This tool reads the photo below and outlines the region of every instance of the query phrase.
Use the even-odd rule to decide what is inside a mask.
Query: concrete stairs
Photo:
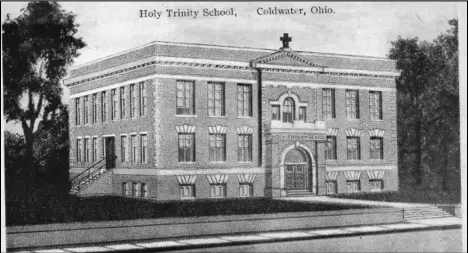
[[[404,216],[405,220],[412,220],[427,219],[436,218],[451,217],[453,216],[449,213],[436,206],[432,205],[425,205],[423,206],[405,207],[404,210]]]
[[[316,195],[311,192],[312,191],[306,190],[288,190],[287,192],[287,196],[289,197],[293,197],[310,196],[314,196]]]
[[[75,195],[77,194],[87,186],[96,180],[108,170],[97,170],[97,171],[90,175],[84,178],[77,183],[78,184],[73,185],[70,191],[70,194]]]

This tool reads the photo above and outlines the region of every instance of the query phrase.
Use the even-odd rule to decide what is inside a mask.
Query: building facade
[[[291,50],[285,33],[282,48],[276,50],[162,42],[156,42],[115,55],[72,68],[64,84],[70,88],[70,175],[74,192],[82,195],[95,194],[108,194],[150,198],[162,200],[213,198],[259,197],[282,197],[302,195],[321,195],[366,191],[393,191],[398,190],[396,108],[396,93],[395,78],[398,74],[394,61],[382,58],[317,53]]]

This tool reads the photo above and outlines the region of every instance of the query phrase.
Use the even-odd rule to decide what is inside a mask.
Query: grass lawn
[[[332,197],[346,198],[351,199],[358,199],[379,201],[394,202],[417,203],[440,204],[459,204],[461,200],[461,192],[447,192],[430,189],[406,189],[402,188],[399,192],[368,192],[364,193],[342,194],[333,195]]]
[[[244,214],[261,214],[287,212],[320,211],[352,209],[367,208],[372,207],[360,206],[352,206],[336,204],[313,204],[270,199],[264,198],[238,199],[197,200],[191,201],[169,201],[161,202],[142,199],[135,199],[116,196],[108,196],[81,198],[73,196],[70,196],[65,199],[57,200],[46,203],[38,203],[37,205],[19,206],[7,205],[7,211],[6,216],[7,226],[17,225],[58,223],[67,222],[81,222],[111,220],[120,220],[173,217],[189,217]]]

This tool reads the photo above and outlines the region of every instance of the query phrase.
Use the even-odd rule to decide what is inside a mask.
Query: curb
[[[17,249],[7,252],[55,252],[84,252],[95,252],[99,251],[112,252],[157,252],[175,250],[197,249],[219,247],[245,245],[280,242],[308,240],[357,236],[386,234],[416,231],[444,230],[462,228],[461,224],[437,225],[427,225],[416,223],[398,223],[394,224],[345,227],[338,227],[323,229],[316,229],[285,231],[273,231],[261,233],[231,235],[234,236],[258,237],[254,240],[242,240],[240,241],[221,239],[230,236],[218,236],[202,237],[180,238],[181,239],[168,238],[164,240],[158,240],[156,241],[167,245],[165,246],[145,247],[136,245],[140,244],[144,244],[145,241],[133,242],[120,242],[120,246],[133,246],[133,248],[130,247],[118,249],[109,247],[112,243],[89,245],[70,245],[57,247],[37,248],[27,248]],[[282,233],[296,233],[301,236],[279,237],[270,237],[266,234],[279,234]],[[184,243],[181,241],[190,241],[215,239],[219,240],[217,242],[199,243]],[[323,231],[328,230],[343,231],[335,234],[314,234],[313,231]],[[411,225],[417,226],[410,228],[397,228],[393,229],[385,226],[404,225]],[[371,231],[351,231],[349,229],[374,228],[379,230]],[[84,251],[74,250],[66,250],[69,249],[81,249]]]

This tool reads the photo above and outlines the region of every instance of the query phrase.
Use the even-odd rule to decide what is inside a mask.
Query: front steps
[[[315,194],[308,190],[287,190],[286,194],[288,198],[289,197],[293,197],[312,196],[316,196]]]
[[[425,205],[427,206],[422,206],[408,207],[404,208],[404,219],[407,220],[430,219],[433,218],[438,218],[451,217],[453,216],[449,213],[433,205]]]
[[[81,181],[80,182],[80,183],[73,185],[69,193],[73,195],[75,195],[77,194],[87,186],[93,182],[106,172],[108,170],[99,170],[88,177]]]

